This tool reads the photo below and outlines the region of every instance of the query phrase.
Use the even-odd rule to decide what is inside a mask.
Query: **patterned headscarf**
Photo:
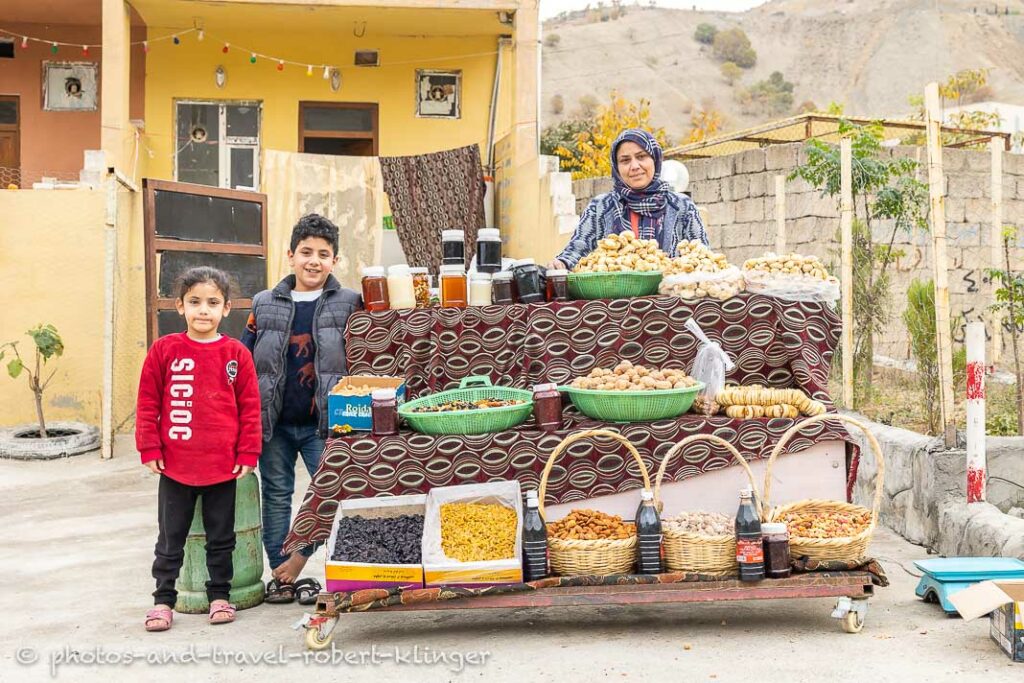
[[[640,216],[639,234],[642,239],[655,239],[659,233],[664,216],[668,195],[673,191],[669,183],[660,179],[662,164],[662,148],[653,135],[643,129],[631,128],[620,133],[611,146],[611,166],[615,192],[621,201],[617,203],[619,231],[633,231],[625,206]],[[617,151],[623,141],[633,141],[653,157],[655,165],[653,178],[647,187],[639,190],[629,187],[618,172]]]

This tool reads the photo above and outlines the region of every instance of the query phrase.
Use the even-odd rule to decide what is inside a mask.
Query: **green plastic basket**
[[[483,434],[504,431],[522,424],[530,416],[533,407],[532,392],[527,390],[493,386],[489,378],[485,376],[473,376],[462,379],[459,389],[449,390],[426,396],[404,404],[399,409],[399,416],[404,419],[410,428],[417,432],[430,435],[462,435]],[[411,412],[418,407],[437,405],[456,400],[473,401],[483,398],[492,398],[504,400],[523,400],[523,404],[498,408],[430,413]]]
[[[610,422],[639,422],[673,418],[683,414],[690,409],[697,395],[704,387],[703,382],[685,389],[625,391],[578,389],[570,386],[559,387],[560,391],[567,393],[575,407],[583,414],[594,419]]]
[[[657,293],[663,274],[659,271],[623,271],[621,272],[603,272],[569,273],[567,278],[570,297],[577,300],[616,299],[653,295]]]

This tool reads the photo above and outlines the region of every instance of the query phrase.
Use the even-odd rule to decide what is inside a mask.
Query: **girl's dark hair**
[[[231,276],[221,270],[216,268],[203,266],[191,268],[179,275],[174,284],[174,289],[178,294],[177,298],[183,301],[185,296],[192,287],[201,283],[211,283],[220,290],[226,302],[231,299],[233,287]]]

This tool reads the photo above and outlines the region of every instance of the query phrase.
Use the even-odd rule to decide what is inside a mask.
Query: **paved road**
[[[1024,664],[1012,664],[988,637],[985,619],[967,624],[915,599],[911,560],[925,556],[925,551],[888,532],[878,533],[871,551],[881,560],[893,584],[873,597],[863,633],[846,635],[829,615],[832,599],[641,607],[582,607],[553,610],[349,614],[334,643],[356,664],[307,664],[300,634],[288,628],[308,608],[267,605],[241,612],[235,625],[210,627],[202,617],[179,615],[171,632],[147,635],[140,626],[153,584],[149,572],[155,538],[156,479],[137,464],[130,442],[121,440],[114,461],[101,462],[93,454],[56,462],[22,463],[0,461],[0,539],[3,585],[0,596],[0,681],[47,681],[54,669],[58,680],[107,682],[141,678],[156,681],[237,681],[259,675],[315,681],[471,681],[786,681],[805,680],[879,682],[1017,680],[1024,671]],[[147,663],[143,658],[198,657],[216,654],[229,661],[174,664]],[[309,575],[322,575],[322,553],[309,562]],[[122,662],[88,666],[82,663],[97,657]],[[284,663],[250,664],[258,657],[284,659]],[[33,665],[17,664],[18,652],[22,658],[39,657]],[[130,653],[139,660],[124,663]]]

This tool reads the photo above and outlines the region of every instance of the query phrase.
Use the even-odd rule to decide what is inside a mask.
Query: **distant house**
[[[981,111],[989,113],[995,113],[999,115],[999,126],[986,126],[987,129],[1008,133],[1012,136],[1012,151],[1016,153],[1022,153],[1022,144],[1024,136],[1019,135],[1024,129],[1024,105],[990,101],[984,101],[958,107],[952,107],[944,109],[944,113],[947,123],[951,122],[953,115],[962,111]]]

